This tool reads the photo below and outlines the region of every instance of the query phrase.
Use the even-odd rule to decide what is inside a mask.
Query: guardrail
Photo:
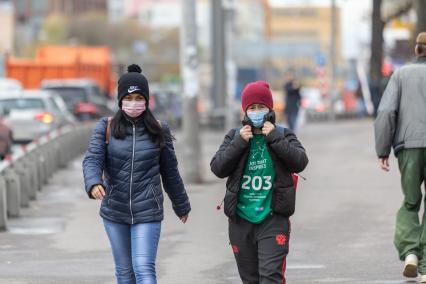
[[[0,231],[7,230],[7,224],[8,218],[20,217],[20,208],[29,207],[29,201],[37,199],[37,192],[41,190],[55,171],[66,166],[72,160],[82,154],[86,150],[93,126],[93,124],[83,124],[81,125],[69,125],[54,131],[28,144],[22,146],[10,156],[0,163]]]

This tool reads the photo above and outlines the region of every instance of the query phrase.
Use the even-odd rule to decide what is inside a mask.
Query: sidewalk
[[[82,157],[74,161],[65,169],[58,171],[38,195],[37,201],[31,202],[30,207],[22,210],[21,218],[9,220],[9,232],[0,233],[0,284],[38,283],[114,283],[114,276],[113,264],[108,241],[98,212],[99,202],[88,199],[84,192],[81,165]],[[166,209],[157,261],[157,270],[159,277],[159,283],[188,283],[188,278],[193,283],[239,283],[238,281],[230,282],[236,277],[233,258],[228,246],[227,231],[227,222],[222,213],[216,210],[216,204],[221,200],[224,190],[223,184],[208,171],[208,160],[214,151],[213,147],[204,147],[205,168],[206,184],[187,186],[193,209],[187,224],[183,225],[174,214],[169,201],[166,197],[165,205]],[[209,139],[208,143],[216,148],[220,140]],[[179,137],[175,148],[181,148]],[[214,137],[223,138],[221,134]]]
[[[310,161],[308,168],[303,174],[308,179],[301,182],[298,190],[296,213],[292,220],[292,231],[290,253],[288,260],[287,283],[292,284],[332,283],[375,284],[409,283],[401,276],[402,264],[398,259],[392,243],[395,215],[402,200],[396,160],[391,158],[391,173],[385,173],[379,170],[374,152],[372,121],[365,120],[307,125],[299,135],[307,150]],[[80,158],[70,163],[69,167],[57,172],[30,207],[22,211],[23,218],[11,220],[8,233],[0,233],[0,284],[55,283],[114,283],[114,270],[108,242],[98,212],[99,201],[88,200],[84,193]],[[181,224],[171,210],[167,197],[165,203],[166,211],[157,261],[159,284],[234,284],[241,283],[227,237],[227,221],[222,212],[215,209],[216,205],[223,197],[225,180],[219,180],[210,173],[209,162],[223,138],[223,132],[203,132],[202,137],[204,185],[186,185],[193,208],[187,224]],[[179,133],[177,133],[176,149],[179,159],[183,148]]]

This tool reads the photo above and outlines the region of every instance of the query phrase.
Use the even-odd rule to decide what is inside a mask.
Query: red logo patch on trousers
[[[239,251],[237,246],[235,245],[230,246],[232,247],[233,254],[234,253],[238,253]]]
[[[286,244],[287,238],[284,234],[280,234],[276,235],[276,241],[278,245],[282,246]]]

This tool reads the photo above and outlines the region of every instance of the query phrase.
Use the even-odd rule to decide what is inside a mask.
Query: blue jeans
[[[111,244],[112,252],[115,264],[115,273],[118,284],[157,284],[156,278],[155,263],[161,228],[161,222],[143,223],[131,225],[113,222],[103,219],[105,229]]]

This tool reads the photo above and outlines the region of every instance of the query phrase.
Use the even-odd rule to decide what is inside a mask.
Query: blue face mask
[[[252,122],[254,127],[259,128],[261,128],[262,127],[264,123],[264,119],[265,115],[269,113],[269,110],[263,110],[259,111],[247,111],[247,115],[248,117]]]

